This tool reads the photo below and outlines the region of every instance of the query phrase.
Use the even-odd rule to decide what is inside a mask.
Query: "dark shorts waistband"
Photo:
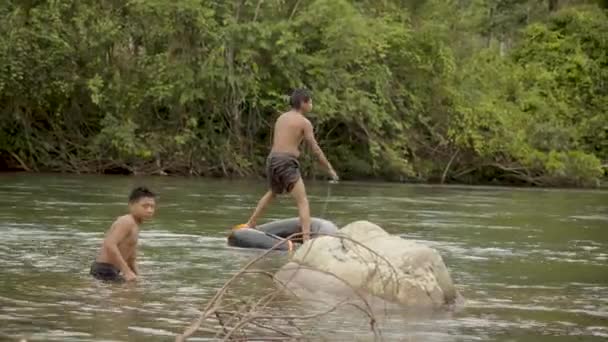
[[[268,158],[283,158],[298,159],[298,156],[295,154],[287,152],[271,152],[268,154]]]
[[[123,282],[124,278],[120,274],[120,270],[116,267],[110,263],[100,262],[94,261],[91,265],[90,269],[90,273],[93,277],[97,279],[106,281]]]

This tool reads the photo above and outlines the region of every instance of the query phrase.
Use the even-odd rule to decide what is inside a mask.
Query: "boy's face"
[[[302,102],[302,111],[305,113],[312,111],[313,106],[312,99],[309,100],[304,102]]]
[[[148,197],[144,197],[132,202],[129,206],[130,210],[133,215],[143,220],[149,219],[153,217],[155,210],[156,203],[154,198]]]

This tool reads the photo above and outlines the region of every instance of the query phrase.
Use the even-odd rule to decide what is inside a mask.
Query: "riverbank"
[[[492,181],[481,181],[474,183],[470,183],[451,181],[442,182],[438,181],[425,181],[413,179],[393,180],[387,180],[378,178],[366,177],[342,177],[340,181],[359,182],[363,182],[373,184],[413,184],[435,186],[439,185],[454,186],[491,187],[533,188],[560,189],[608,189],[608,177],[599,180],[595,186],[575,186],[571,184],[559,184],[547,186],[532,184]],[[73,172],[69,173],[63,172],[42,171],[38,172],[27,171],[16,169],[8,170],[4,169],[0,169],[0,176],[11,174],[22,174],[26,175],[30,174],[58,176],[63,174],[68,175],[112,176],[119,177],[162,177],[175,178],[229,180],[248,181],[265,182],[265,177],[263,174],[242,176],[222,176],[218,175],[214,176],[200,176],[188,174],[166,173],[91,173],[82,172],[80,173]],[[305,182],[323,182],[328,179],[322,174],[304,175]]]
[[[584,2],[534,2],[525,7],[518,2],[496,7],[494,3],[427,1],[413,9],[402,1],[317,0],[296,5],[269,6],[266,2],[208,1],[201,5],[167,0],[120,3],[79,3],[29,2],[9,0],[0,15],[0,36],[0,84],[0,160],[3,168],[74,173],[188,175],[210,177],[262,177],[275,117],[289,108],[289,97],[295,88],[305,87],[311,90],[314,107],[309,115],[319,144],[342,178],[410,182],[596,187],[606,173],[602,166],[608,163],[608,96],[605,89],[608,43],[603,32],[608,32],[608,19],[605,4]],[[320,174],[311,157],[302,158],[302,171],[308,178]]]

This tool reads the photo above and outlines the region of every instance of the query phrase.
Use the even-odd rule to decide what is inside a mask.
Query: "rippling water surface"
[[[182,178],[0,174],[0,340],[61,341],[169,341],[196,317],[201,307],[231,275],[260,252],[227,247],[225,241],[226,228],[245,221],[263,190],[264,182],[187,179]],[[388,231],[433,247],[440,251],[467,303],[461,311],[430,314],[397,313],[382,323],[384,340],[431,341],[572,341],[605,341],[608,337],[608,192],[591,190],[550,190],[477,187],[446,187],[373,183],[346,183],[329,186],[324,183],[310,183],[308,189],[313,215],[327,218],[341,225],[364,218],[378,224]],[[160,194],[156,219],[142,227],[140,239],[140,267],[143,277],[136,285],[111,285],[94,281],[87,273],[104,233],[115,217],[125,212],[127,191],[137,184],[145,184]],[[326,340],[366,340],[370,338],[365,325],[347,313],[335,313],[315,327]],[[273,204],[261,221],[296,216],[295,206],[286,198]],[[277,266],[286,261],[286,256],[277,254],[269,261]],[[266,284],[254,282],[245,291],[250,294]]]

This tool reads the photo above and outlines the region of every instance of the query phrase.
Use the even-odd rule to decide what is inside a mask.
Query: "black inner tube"
[[[294,218],[287,219],[270,222],[259,226],[256,229],[244,228],[233,230],[228,237],[228,244],[231,246],[247,248],[251,248],[270,249],[283,239],[288,237],[293,234],[301,232],[301,228],[299,218]],[[332,234],[337,232],[337,227],[333,222],[318,218],[311,218],[311,237],[314,238],[316,233]],[[289,250],[289,243],[284,243],[275,249],[280,250]],[[301,236],[292,239],[293,242],[302,242]]]

